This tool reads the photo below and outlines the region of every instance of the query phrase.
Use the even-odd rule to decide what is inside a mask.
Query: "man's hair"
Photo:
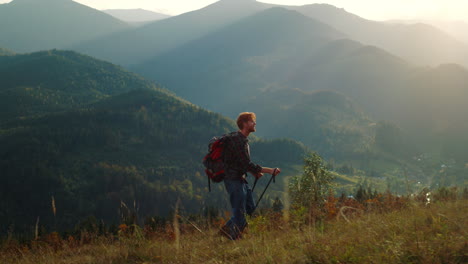
[[[237,119],[237,125],[239,129],[243,129],[244,122],[247,122],[251,120],[254,121],[256,121],[256,117],[255,113],[251,112],[242,112],[244,113],[240,113]]]

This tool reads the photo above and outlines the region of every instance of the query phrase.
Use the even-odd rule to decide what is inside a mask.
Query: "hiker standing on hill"
[[[224,183],[229,196],[232,209],[232,217],[221,229],[222,234],[233,240],[240,238],[242,232],[247,225],[245,213],[251,215],[255,208],[252,191],[248,184],[246,177],[248,172],[258,179],[263,176],[263,173],[268,173],[275,176],[282,171],[278,168],[274,168],[262,167],[252,162],[250,158],[250,151],[248,141],[248,137],[251,133],[256,131],[256,114],[249,112],[244,112],[239,115],[237,119],[237,124],[239,131],[229,134],[229,143],[226,148],[224,161],[225,163],[225,171],[226,175],[224,179]]]

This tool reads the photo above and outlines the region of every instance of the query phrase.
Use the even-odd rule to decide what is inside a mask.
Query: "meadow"
[[[351,199],[341,199],[330,197],[322,207],[308,210],[297,208],[284,209],[281,213],[265,210],[250,219],[248,229],[241,240],[231,241],[218,234],[218,228],[229,215],[208,220],[201,218],[190,220],[182,215],[178,215],[161,227],[155,228],[121,224],[116,233],[100,235],[84,231],[77,237],[70,236],[66,237],[57,233],[51,233],[25,243],[20,243],[13,239],[3,241],[0,247],[0,263],[17,264],[43,264],[76,263],[111,264],[136,263],[140,264],[161,263],[468,263],[467,229],[468,225],[468,205],[466,197],[440,193],[432,194],[431,200],[425,195],[413,197],[401,197],[385,194],[361,202]]]

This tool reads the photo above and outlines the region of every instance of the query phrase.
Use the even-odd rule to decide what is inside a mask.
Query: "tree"
[[[273,204],[272,208],[274,212],[280,212],[282,211],[284,207],[282,201],[278,198],[280,197],[276,197],[273,203]]]
[[[322,204],[325,200],[329,191],[332,187],[332,184],[334,177],[328,170],[321,156],[314,152],[315,153],[309,153],[304,159],[304,172],[302,176],[293,177],[290,183],[289,190],[293,206],[301,206],[309,208],[313,205]]]

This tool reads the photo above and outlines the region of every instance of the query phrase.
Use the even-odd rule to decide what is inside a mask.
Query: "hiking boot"
[[[230,234],[230,229],[228,228],[230,227],[224,226],[220,228],[219,233],[221,235],[229,239],[230,240],[234,240]]]

